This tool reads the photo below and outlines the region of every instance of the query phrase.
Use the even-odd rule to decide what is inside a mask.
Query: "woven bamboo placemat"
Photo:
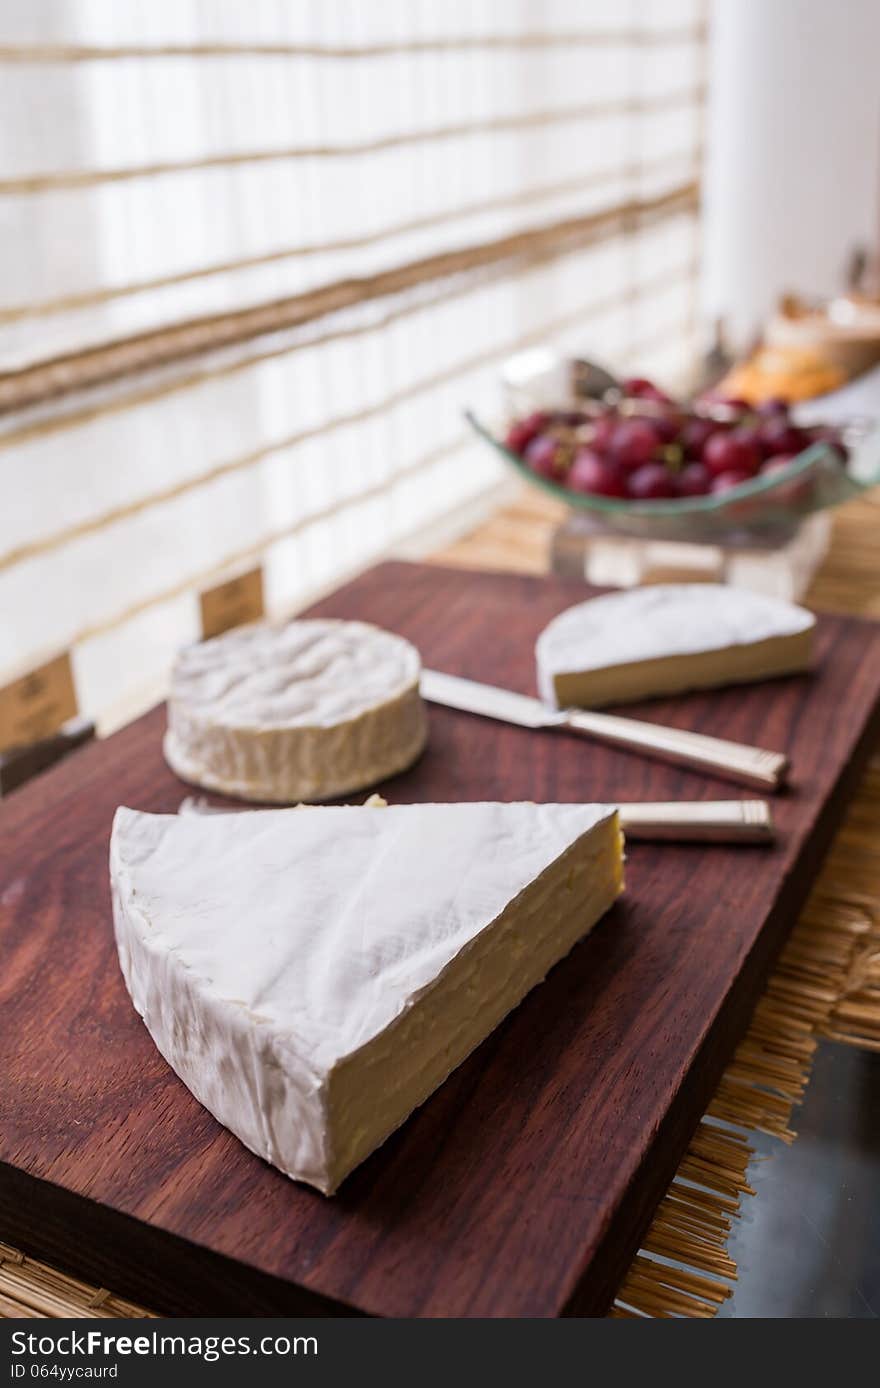
[[[880,822],[880,756],[870,765],[802,915],[755,1010],[751,1026],[732,1059],[610,1311],[614,1317],[711,1318],[730,1295],[738,1270],[727,1249],[727,1237],[749,1187],[750,1133],[764,1132],[785,1143],[794,1140],[793,1111],[806,1090],[816,1045],[824,1037],[880,1052],[880,856],[876,852],[877,827]],[[880,489],[850,503],[835,512],[831,549],[809,592],[808,601],[816,609],[880,619]],[[57,1271],[0,1242],[0,1317],[55,1318],[148,1316],[152,1312]],[[546,572],[551,535],[565,515],[565,507],[527,491],[478,530],[435,556],[439,563],[537,573]]]

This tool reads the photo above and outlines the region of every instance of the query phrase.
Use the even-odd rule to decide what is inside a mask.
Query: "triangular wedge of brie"
[[[309,807],[223,815],[151,815],[120,808],[114,820],[110,858],[115,929],[121,967],[131,998],[163,1056],[198,1099],[251,1149],[290,1176],[332,1194],[342,1179],[406,1119],[599,919],[622,890],[622,840],[613,806],[475,803],[396,806]]]
[[[536,647],[538,683],[542,699],[559,708],[575,707],[594,708],[704,688],[756,681],[806,669],[810,662],[815,619],[812,613],[796,605],[749,590],[718,584],[657,584],[608,594],[571,607],[555,618],[539,636]]]

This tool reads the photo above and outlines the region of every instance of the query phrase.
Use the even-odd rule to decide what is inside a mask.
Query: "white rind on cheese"
[[[162,1055],[199,1100],[250,1148],[291,1177],[329,1193],[416,1108],[604,913],[622,889],[621,837],[614,807],[591,805],[460,804],[300,808],[247,814],[158,816],[120,808],[114,821],[110,857],[114,920],[120,964],[132,1000]]]
[[[322,800],[353,792],[406,769],[419,756],[426,740],[426,717],[419,690],[420,662],[417,650],[405,639],[365,623],[315,619],[294,621],[280,626],[261,624],[235,630],[182,651],[172,674],[164,752],[169,765],[182,779],[205,788],[249,800],[279,803]]]
[[[601,596],[565,610],[544,629],[536,644],[538,683],[543,700],[558,707],[595,707],[697,689],[758,680],[805,669],[810,661],[815,617],[802,607],[752,591],[724,585],[695,583],[645,586]]]

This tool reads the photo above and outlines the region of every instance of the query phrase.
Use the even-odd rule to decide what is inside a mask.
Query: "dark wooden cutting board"
[[[162,708],[82,752],[0,805],[0,1074],[0,1238],[169,1313],[366,1313],[390,1316],[550,1316],[604,1312],[745,1024],[764,978],[808,890],[876,731],[880,685],[880,628],[851,619],[820,618],[814,674],[648,705],[634,713],[791,753],[795,785],[774,803],[781,838],[774,849],[632,845],[626,898],[331,1201],[294,1184],[248,1152],[204,1111],[160,1058],[125,993],[113,945],[107,871],[109,825],[118,803],[149,811],[174,811],[186,790],[161,760]],[[385,563],[316,606],[315,613],[373,620],[416,641],[427,665],[533,692],[533,642],[550,617],[586,593],[581,584]],[[429,749],[416,767],[382,788],[393,801],[721,798],[738,793],[728,785],[552,732],[531,732],[432,707]]]

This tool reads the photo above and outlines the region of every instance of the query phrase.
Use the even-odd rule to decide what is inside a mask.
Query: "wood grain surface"
[[[694,695],[631,710],[639,715],[790,752],[794,787],[774,802],[781,838],[775,849],[632,845],[626,898],[331,1201],[295,1185],[248,1152],[201,1108],[161,1059],[127,998],[113,946],[107,871],[109,826],[117,804],[172,812],[186,791],[161,760],[162,708],[105,741],[86,748],[0,806],[0,1068],[0,1228],[11,1243],[169,1313],[520,1316],[596,1315],[604,1312],[745,1024],[761,983],[801,904],[876,732],[880,686],[880,628],[848,618],[820,618],[816,672],[758,686]],[[586,593],[582,584],[385,563],[318,605],[317,613],[373,620],[416,640],[428,665],[533,693],[532,641],[550,617]],[[535,733],[432,707],[430,746],[416,767],[382,787],[392,801],[510,799],[551,800],[717,798],[731,794],[724,784],[553,732]]]

